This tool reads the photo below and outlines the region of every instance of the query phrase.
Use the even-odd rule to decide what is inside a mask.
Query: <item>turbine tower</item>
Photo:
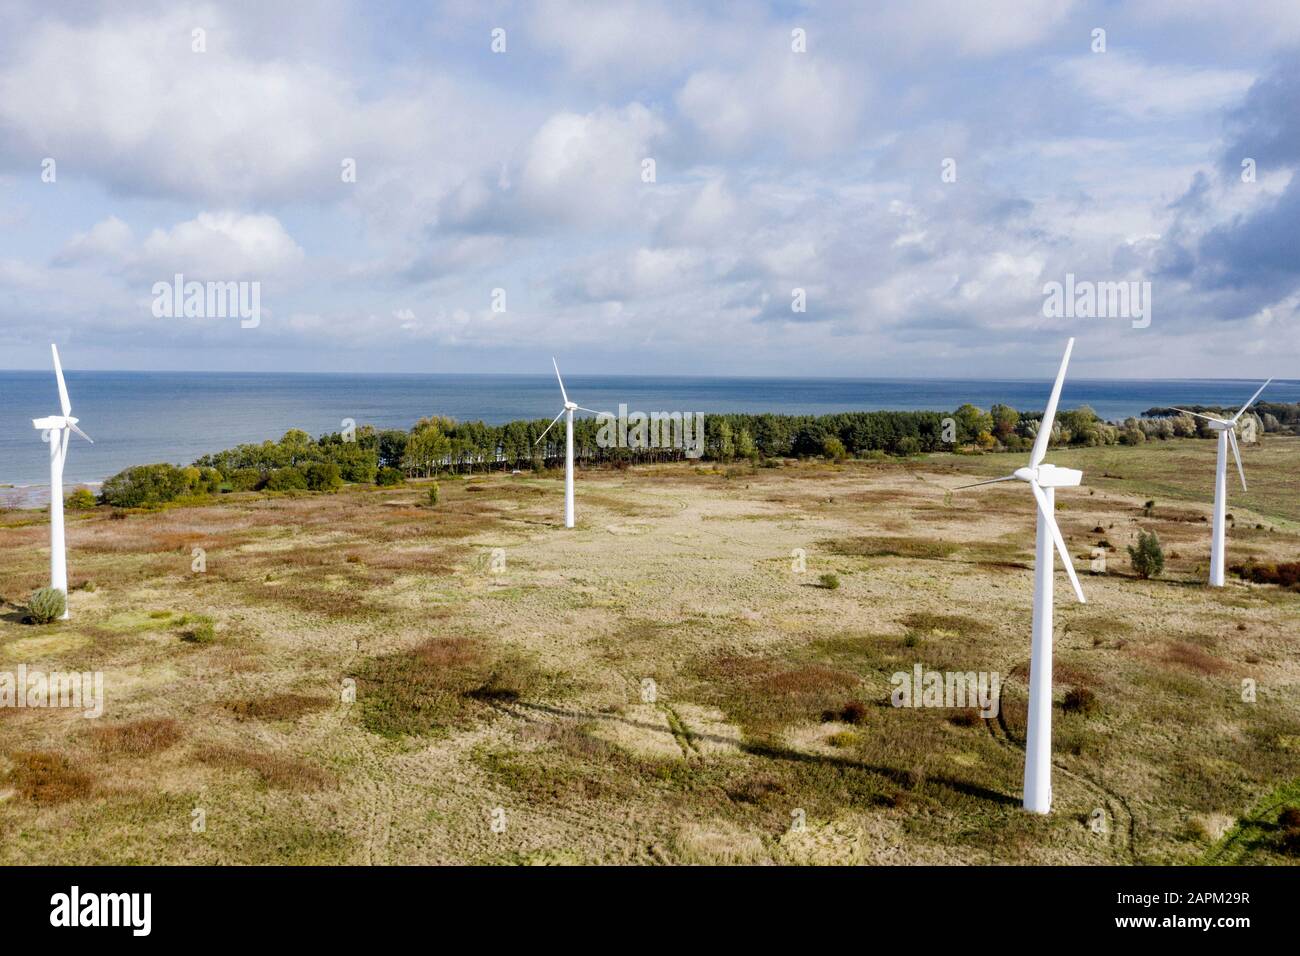
[[[1023,807],[1029,811],[1046,815],[1051,809],[1051,756],[1054,548],[1060,555],[1078,600],[1082,603],[1086,601],[1054,514],[1056,488],[1078,486],[1082,479],[1082,471],[1057,467],[1043,462],[1051,436],[1058,403],[1074,341],[1070,338],[1027,465],[1011,475],[960,487],[966,488],[1014,480],[1028,483],[1037,503],[1037,528],[1028,714],[1024,776]]]
[[[1226,475],[1227,455],[1230,448],[1238,469],[1243,489],[1246,490],[1246,482],[1235,433],[1236,424],[1272,380],[1270,377],[1231,419],[1223,419],[1181,409],[1175,410],[1210,422],[1210,428],[1218,433],[1218,441],[1209,584],[1214,587],[1224,587],[1226,488],[1227,484]]]
[[[553,364],[559,384],[564,404],[561,410],[534,443],[539,444],[561,416],[566,416],[566,449],[565,458],[566,462],[565,481],[565,528],[574,528],[574,482],[573,414],[575,409],[600,414],[593,410],[579,406],[568,399],[557,365],[553,356]]]
[[[62,478],[71,433],[75,432],[89,442],[94,443],[78,426],[78,419],[70,416],[71,406],[56,346],[51,346],[62,414],[33,420],[34,427],[42,432],[50,446],[50,542],[51,588],[62,591],[65,596],[65,609],[61,619],[69,619],[67,607],[67,579],[63,511]]]

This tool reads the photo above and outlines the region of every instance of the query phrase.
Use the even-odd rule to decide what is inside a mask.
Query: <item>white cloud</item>
[[[540,127],[526,148],[519,179],[519,189],[524,198],[536,208],[559,216],[582,218],[582,213],[627,202],[634,191],[644,186],[641,178],[642,160],[653,157],[653,141],[665,130],[662,121],[641,104],[635,102],[619,110],[601,109],[588,114],[562,113],[553,116]]]
[[[178,271],[199,279],[228,279],[273,276],[302,264],[306,255],[274,216],[223,211],[202,213],[167,229],[155,228],[138,244],[129,225],[113,216],[74,236],[54,259],[58,265],[80,265],[99,261],[111,268],[137,276],[170,276]]]
[[[1158,118],[1222,110],[1239,99],[1255,79],[1253,72],[1148,63],[1136,55],[1113,50],[1100,54],[1083,54],[1059,62],[1053,70],[1092,98],[1115,110],[1135,119]]]
[[[856,130],[865,96],[866,79],[828,59],[786,52],[777,59],[760,58],[749,68],[739,70],[707,69],[693,73],[676,96],[677,108],[704,136],[712,148],[734,153],[766,141],[777,142],[795,156],[819,155],[844,144]]]

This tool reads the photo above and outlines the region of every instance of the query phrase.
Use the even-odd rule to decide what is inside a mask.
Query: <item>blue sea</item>
[[[185,465],[204,454],[241,443],[277,439],[290,428],[301,428],[314,435],[339,430],[344,419],[380,427],[407,428],[421,417],[436,414],[496,424],[519,418],[553,418],[562,404],[553,375],[196,373],[69,371],[65,372],[75,415],[96,444],[90,445],[74,436],[65,471],[66,483],[98,481],[130,465],[164,461]],[[621,402],[634,411],[824,413],[861,410],[952,410],[966,401],[986,409],[998,401],[1022,410],[1042,410],[1051,386],[1044,380],[831,379],[599,376],[572,375],[565,381],[571,397],[580,405],[616,413]],[[51,371],[0,371],[0,485],[47,485],[49,456],[30,420],[59,412],[56,385]],[[1121,419],[1158,405],[1238,404],[1247,400],[1259,383],[1236,380],[1069,380],[1063,392],[1063,408],[1087,404],[1105,419]],[[1300,383],[1275,381],[1263,397],[1277,401],[1300,402]]]

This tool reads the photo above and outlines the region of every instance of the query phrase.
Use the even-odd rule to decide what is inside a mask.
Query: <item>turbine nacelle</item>
[[[33,419],[33,425],[37,430],[46,431],[69,429],[93,444],[93,440],[82,430],[78,426],[79,419],[71,416],[51,416],[39,419]]]

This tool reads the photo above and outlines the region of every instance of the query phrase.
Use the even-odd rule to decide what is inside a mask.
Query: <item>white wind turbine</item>
[[[1210,428],[1218,433],[1216,476],[1211,548],[1210,585],[1216,587],[1224,586],[1225,543],[1226,477],[1227,451],[1230,447],[1237,466],[1244,491],[1246,490],[1246,482],[1235,433],[1236,424],[1271,381],[1270,377],[1231,419],[1223,419],[1181,409],[1174,410],[1209,421]]]
[[[57,348],[51,345],[62,414],[33,420],[34,427],[46,434],[50,450],[50,544],[51,588],[62,591],[67,597],[67,579],[63,511],[63,468],[66,457],[71,433],[75,432],[87,441],[94,442],[78,426],[78,419],[70,416],[71,407]],[[65,603],[64,619],[70,617]]]
[[[1037,502],[1037,529],[1029,694],[1023,803],[1024,809],[1041,814],[1049,813],[1051,805],[1051,732],[1054,557],[1052,544],[1059,553],[1079,601],[1086,601],[1054,515],[1056,487],[1079,486],[1083,472],[1043,463],[1052,432],[1057,407],[1074,341],[1070,338],[1026,468],[1017,469],[1012,475],[961,487],[969,487],[1013,480],[1028,482]]]
[[[570,528],[574,527],[574,479],[573,475],[574,459],[573,432],[573,412],[579,410],[600,414],[593,410],[579,406],[568,399],[557,365],[553,356],[553,363],[565,405],[543,432],[535,444],[539,444],[561,416],[566,416],[566,449],[565,496],[565,527]]]

